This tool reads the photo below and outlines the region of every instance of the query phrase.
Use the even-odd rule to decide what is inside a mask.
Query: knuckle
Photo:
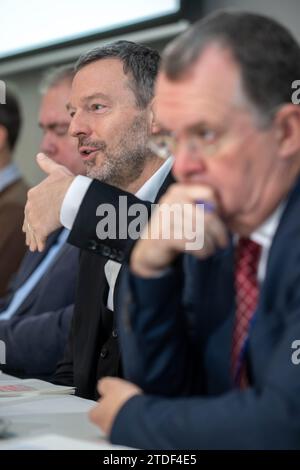
[[[30,200],[33,195],[34,193],[34,188],[30,188],[27,193],[28,200],[29,198]]]

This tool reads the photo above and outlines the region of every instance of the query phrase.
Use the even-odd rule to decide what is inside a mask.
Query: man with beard
[[[78,148],[87,169],[88,178],[79,176],[73,182],[66,195],[61,212],[61,219],[67,227],[71,222],[74,199],[78,200],[78,195],[90,190],[91,182],[90,177],[101,181],[103,197],[103,201],[110,202],[112,185],[119,188],[117,194],[129,197],[129,203],[138,199],[128,193],[134,194],[142,200],[155,201],[172,165],[170,159],[162,165],[163,161],[149,151],[147,144],[149,136],[155,129],[153,110],[153,88],[159,62],[159,54],[153,50],[127,41],[120,41],[113,44],[93,50],[80,58],[77,64],[68,109],[71,117],[70,134],[78,139]],[[72,329],[63,361],[59,364],[54,379],[55,383],[74,385],[78,396],[93,399],[97,397],[96,385],[98,378],[108,375],[121,375],[119,352],[113,314],[115,286],[121,265],[119,251],[111,249],[109,262],[105,257],[86,251],[81,252],[79,279]],[[43,156],[40,160],[41,168],[50,173],[56,165]],[[101,254],[101,247],[108,249],[104,244],[98,243],[97,252]]]

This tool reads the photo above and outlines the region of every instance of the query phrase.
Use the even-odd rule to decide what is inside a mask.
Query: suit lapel
[[[166,177],[163,183],[160,188],[156,197],[155,202],[158,202],[161,197],[167,190],[171,184],[175,183],[175,180],[171,172],[171,170]]]
[[[283,274],[285,267],[291,262],[291,258],[287,254],[292,252],[289,249],[292,243],[293,249],[293,259],[300,255],[300,245],[299,241],[300,229],[300,220],[299,216],[300,202],[300,178],[289,196],[287,204],[282,216],[277,230],[273,240],[269,255],[265,281],[262,290],[261,297],[261,301],[264,306],[264,310],[268,310],[271,309],[274,302],[276,292],[280,292],[280,288],[282,287],[282,281],[287,278]]]

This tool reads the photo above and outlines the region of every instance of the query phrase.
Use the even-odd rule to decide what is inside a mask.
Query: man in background
[[[7,362],[3,369],[8,373],[25,377],[31,376],[47,378],[54,372],[56,364],[63,354],[73,313],[73,307],[78,266],[78,250],[65,243],[68,233],[65,229],[59,229],[51,235],[47,243],[46,250],[42,253],[27,253],[7,296],[0,299],[0,339],[6,343],[6,358]],[[43,132],[41,149],[54,161],[64,165],[75,174],[83,174],[85,169],[77,150],[76,140],[68,135],[70,119],[65,107],[68,101],[74,72],[72,67],[62,67],[50,72],[45,78],[42,88],[42,97],[39,116],[39,125]],[[51,206],[51,190],[48,195],[48,204],[47,211]]]
[[[11,92],[7,90],[6,95],[6,103],[0,105],[0,296],[3,296],[7,291],[9,281],[18,268],[26,251],[25,238],[22,232],[22,221],[24,217],[24,209],[27,196],[27,187],[17,167],[13,161],[13,153],[19,134],[21,126],[21,113],[20,106],[17,99]]]

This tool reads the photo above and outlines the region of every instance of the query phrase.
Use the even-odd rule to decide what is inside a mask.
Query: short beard
[[[117,187],[124,190],[140,176],[147,162],[153,155],[147,147],[147,143],[149,135],[146,118],[143,116],[137,116],[134,120],[132,125],[120,139],[118,143],[113,150],[109,150],[103,141],[99,147],[103,157],[102,163],[100,167],[96,164],[97,156],[94,160],[85,162],[87,170],[87,176]]]

